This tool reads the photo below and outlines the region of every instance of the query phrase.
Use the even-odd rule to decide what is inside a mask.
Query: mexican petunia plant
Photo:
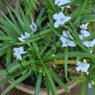
[[[17,85],[30,77],[34,77],[35,79],[35,95],[39,95],[40,89],[41,87],[45,87],[47,90],[48,95],[52,94],[53,95],[58,95],[57,87],[60,86],[64,91],[69,92],[69,87],[68,89],[67,83],[73,82],[80,83],[82,88],[81,95],[87,95],[88,89],[88,88],[92,88],[94,94],[95,92],[95,7],[94,9],[95,1],[93,0],[21,0],[23,1],[17,0],[17,4],[15,8],[11,6],[5,1],[2,2],[6,5],[6,9],[8,13],[6,15],[1,9],[2,17],[0,17],[0,60],[1,60],[0,64],[2,64],[4,70],[0,70],[0,76],[4,78],[0,82],[0,86],[1,86],[10,80],[13,82],[4,91],[1,95],[5,95],[9,91]]]

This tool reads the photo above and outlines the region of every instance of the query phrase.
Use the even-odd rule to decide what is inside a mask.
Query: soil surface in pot
[[[58,76],[65,84],[68,82],[65,77],[64,70],[64,66],[60,65],[58,65],[52,66],[54,65],[50,66],[50,67]],[[37,78],[36,75],[32,75],[32,76],[23,81],[23,83],[28,85],[31,86],[35,87],[36,82]],[[76,76],[77,75],[73,73],[75,72],[70,71],[69,73],[68,71],[68,78],[70,82],[72,76]],[[44,76],[42,82],[41,87],[44,88],[45,88],[45,80]],[[55,81],[55,85],[58,86],[60,85],[58,85]],[[71,67],[75,67],[73,65],[69,65]]]

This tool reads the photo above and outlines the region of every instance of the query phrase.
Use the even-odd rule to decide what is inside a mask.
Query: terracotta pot
[[[21,83],[15,87],[17,88],[15,89],[19,89],[18,90],[26,93],[30,95],[34,95],[34,90],[35,88],[31,86]],[[76,88],[78,84],[79,83],[71,83],[71,82],[67,84],[69,89],[71,90]],[[40,94],[38,95],[47,95],[46,89],[45,88],[41,88],[40,90]],[[64,89],[63,89],[59,87],[57,88],[58,92],[58,95],[63,95],[63,93],[65,92]],[[0,91],[3,91],[5,87],[3,85],[0,89]],[[12,81],[9,81],[9,84],[12,84]],[[69,94],[64,94],[64,95],[68,95]],[[2,69],[1,65],[0,68],[1,69]],[[76,95],[75,93],[74,95]],[[0,79],[1,79],[1,78],[0,77]],[[8,93],[8,95],[9,95],[9,94]]]
[[[21,91],[31,95],[34,95],[34,90],[35,88],[31,86],[30,86],[22,83],[18,85],[15,87],[19,90],[21,90]],[[71,90],[72,89],[78,85],[77,83],[71,83],[71,82],[67,84],[69,89]],[[47,92],[45,88],[41,88],[40,90],[40,94],[38,95],[47,95]],[[58,95],[61,95],[65,92],[64,89],[63,89],[59,87],[57,88],[58,92]],[[63,64],[64,60],[58,60],[57,59],[56,64]],[[75,62],[73,60],[69,60],[68,64],[69,63],[70,64],[74,64]],[[12,81],[9,81],[10,84],[12,84]]]
[[[34,95],[34,90],[35,88],[31,86],[27,85],[23,83],[21,83],[15,87],[17,88],[17,89],[30,95]],[[71,83],[71,82],[67,84],[69,89],[70,89],[70,90],[74,88],[79,84],[75,83]],[[47,95],[47,92],[45,88],[41,88],[40,91],[39,95]],[[63,89],[59,87],[57,87],[58,93],[58,95],[61,95],[65,92],[64,89]],[[65,61],[63,60],[57,60],[57,63],[55,64],[61,64]],[[71,60],[70,61],[69,59],[69,63],[72,64],[75,62]],[[9,81],[10,84],[12,84],[12,81]],[[66,94],[65,93],[65,95],[66,95]]]
[[[30,95],[34,95],[34,90],[35,88],[31,86],[21,83],[22,84],[17,85],[16,87],[17,89]],[[70,90],[77,86],[79,84],[75,83],[68,83],[68,87]],[[47,95],[47,92],[45,88],[41,88],[40,91],[39,95]],[[58,95],[62,95],[64,92],[65,91],[61,88],[59,87],[57,88],[58,92]],[[10,84],[13,82],[9,81]]]

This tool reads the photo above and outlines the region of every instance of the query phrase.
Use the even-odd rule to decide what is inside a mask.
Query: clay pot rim
[[[34,95],[35,91],[33,90],[36,89],[32,86],[27,85],[23,83],[21,83],[16,86],[15,87],[19,90],[31,95]],[[68,82],[67,84],[69,89],[71,90],[72,89],[77,85],[79,84],[77,83]],[[47,95],[47,92],[45,88],[41,88],[40,91],[39,95]],[[58,93],[59,94],[61,94],[65,92],[65,90],[60,87],[57,87]],[[12,81],[9,81],[10,84],[12,84]]]

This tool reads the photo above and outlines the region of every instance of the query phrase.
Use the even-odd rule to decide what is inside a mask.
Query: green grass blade
[[[88,79],[86,79],[82,84],[82,88],[81,95],[87,95],[88,93]]]
[[[49,82],[49,84],[51,88],[52,95],[58,95],[58,93],[53,80],[50,73],[46,67],[44,69],[46,76],[46,77]]]
[[[40,73],[37,77],[37,79],[35,91],[35,95],[39,95],[40,89],[42,78],[42,74]]]
[[[12,84],[5,89],[3,93],[1,93],[1,95],[5,95],[12,89],[17,85],[27,78],[28,78],[30,74],[25,74],[27,75],[22,75],[21,77],[14,81],[13,82]]]
[[[65,76],[68,81],[68,48],[65,48],[64,51],[64,64]]]
[[[52,71],[50,71],[51,74],[54,80],[58,83],[60,87],[62,87],[63,90],[67,92],[71,92],[70,91],[67,86],[67,85],[64,84],[62,80],[58,77],[56,73]]]
[[[0,77],[1,77],[8,74],[9,73],[5,70],[0,70]]]

